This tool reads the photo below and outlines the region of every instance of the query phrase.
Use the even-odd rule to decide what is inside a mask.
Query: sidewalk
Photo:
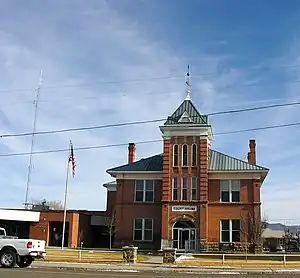
[[[77,263],[66,263],[44,262],[35,262],[32,264],[32,268],[41,268],[46,269],[53,268],[69,270],[101,271],[122,272],[179,272],[183,273],[216,274],[224,274],[228,273],[233,274],[267,274],[290,273],[300,273],[300,269],[290,268],[257,268],[231,267],[227,266],[221,267],[198,267],[171,265],[164,265],[158,262],[153,262],[130,264],[99,264]]]

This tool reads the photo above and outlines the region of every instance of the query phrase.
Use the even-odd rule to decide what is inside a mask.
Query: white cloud
[[[251,88],[239,86],[248,81],[260,80],[259,76],[243,71],[228,70],[220,75],[205,76],[198,73],[218,71],[225,55],[208,55],[200,50],[197,57],[182,57],[174,51],[170,51],[165,42],[156,40],[143,31],[143,26],[135,23],[112,8],[107,1],[84,2],[80,1],[65,2],[57,9],[58,2],[50,2],[43,6],[38,4],[33,11],[23,4],[21,9],[0,19],[0,34],[2,39],[0,47],[0,69],[3,74],[3,82],[0,88],[12,90],[7,92],[0,92],[2,99],[0,106],[2,110],[0,132],[5,134],[31,131],[33,118],[32,91],[16,91],[16,89],[36,87],[40,69],[43,69],[44,75],[37,125],[38,130],[48,130],[82,126],[99,125],[130,121],[164,118],[174,111],[184,97],[184,77],[187,61],[196,61],[192,66],[192,98],[199,110],[204,113],[263,104],[281,99],[294,98],[295,88],[286,87],[281,96],[271,96],[265,93],[258,97],[257,92],[263,88]],[[70,180],[69,207],[75,208],[104,209],[106,194],[102,184],[111,178],[104,171],[110,167],[125,163],[127,159],[127,146],[122,147],[97,149],[76,152],[77,162],[77,177]],[[161,139],[157,123],[145,125],[36,136],[36,150],[58,149],[67,148],[70,138],[76,147],[132,142],[155,139]],[[283,181],[278,160],[292,157],[292,153],[277,154],[276,150],[286,148],[286,143],[279,136],[286,138],[287,129],[221,136],[216,136],[213,147],[244,159],[248,150],[248,139],[253,136],[257,137],[259,163],[271,168],[270,176],[263,192],[272,196],[272,183],[278,180]],[[63,199],[67,153],[53,153],[34,156],[34,168],[29,198]],[[218,132],[284,122],[293,121],[298,111],[286,108],[225,116],[216,116],[211,118],[214,130]],[[0,195],[2,206],[18,205],[24,202],[28,157],[0,157],[1,183],[7,185],[6,193]],[[0,138],[0,153],[29,151],[31,137]],[[161,152],[162,144],[137,145],[137,157],[143,157]],[[279,210],[272,200],[267,198],[265,207],[270,218],[274,218]],[[287,170],[290,189],[296,179],[295,174]],[[88,84],[84,86],[63,87],[69,84]],[[297,143],[289,137],[290,149]],[[161,79],[155,78],[172,75],[177,77]],[[23,14],[27,14],[26,21]]]

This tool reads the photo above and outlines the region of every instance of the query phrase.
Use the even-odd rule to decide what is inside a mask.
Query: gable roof
[[[210,171],[226,171],[231,172],[229,171],[239,172],[237,171],[246,172],[268,172],[270,169],[257,165],[252,165],[247,162],[240,159],[236,158],[230,156],[214,150],[210,150],[210,155],[208,169]],[[163,154],[159,154],[154,156],[153,156],[139,160],[133,163],[123,165],[113,168],[107,170],[107,173],[128,172],[163,172]]]
[[[188,98],[181,103],[181,104],[175,111],[172,115],[168,117],[166,123],[165,121],[164,125],[183,124],[195,124],[208,125],[208,117],[200,114],[192,102]],[[183,114],[186,119],[191,119],[187,121],[181,121]]]
[[[163,154],[160,154],[139,160],[129,164],[126,164],[109,169],[106,171],[107,173],[112,172],[140,172],[138,171],[145,172],[159,172],[163,170]]]

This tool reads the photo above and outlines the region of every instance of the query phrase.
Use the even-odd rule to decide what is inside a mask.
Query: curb
[[[291,274],[300,273],[300,269],[272,269],[268,268],[260,269],[252,269],[232,267],[206,267],[174,266],[161,265],[151,266],[140,265],[118,264],[113,265],[109,264],[99,264],[77,263],[62,263],[58,262],[44,263],[35,263],[30,267],[36,269],[50,269],[76,271],[103,272],[133,272],[131,273],[148,272],[154,273],[161,272],[159,273],[166,272],[188,273],[199,274],[228,274],[235,275],[258,274],[282,274],[287,273]]]

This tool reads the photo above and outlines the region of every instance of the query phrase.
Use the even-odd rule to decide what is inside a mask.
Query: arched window
[[[192,154],[192,166],[197,166],[197,146],[198,145],[194,144],[193,143],[191,152]]]
[[[183,144],[185,145],[182,145],[182,166],[188,166],[188,148],[187,144]]]
[[[178,166],[179,154],[179,149],[177,144],[176,143],[173,147],[173,165],[174,167]]]

